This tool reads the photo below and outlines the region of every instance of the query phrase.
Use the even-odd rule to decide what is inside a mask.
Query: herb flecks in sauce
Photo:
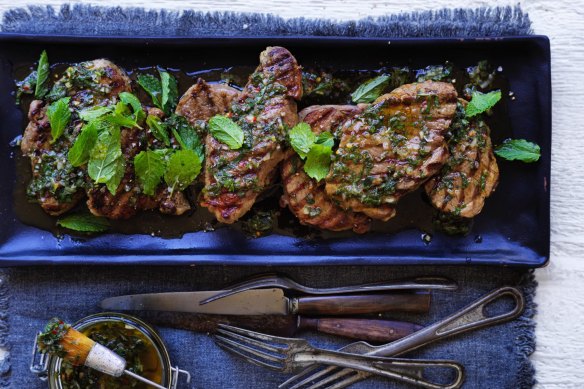
[[[68,149],[63,147],[57,147],[53,149],[41,154],[39,158],[36,158],[33,167],[33,178],[28,187],[27,194],[30,199],[34,200],[48,196],[56,198],[59,202],[69,202],[78,191],[87,187],[85,174],[81,169],[73,167],[69,161],[67,155]]]
[[[418,70],[416,73],[417,82],[430,81],[452,81],[451,77],[453,69],[452,70],[452,64],[448,63],[441,65],[430,65],[423,69]]]
[[[207,167],[215,181],[205,187],[205,192],[212,196],[217,196],[223,193],[233,193],[242,198],[249,191],[261,192],[264,188],[259,185],[259,179],[256,172],[258,167],[263,161],[253,156],[254,150],[263,142],[269,141],[281,144],[285,141],[289,128],[285,125],[281,116],[264,114],[265,105],[272,103],[272,99],[283,98],[287,92],[287,88],[274,80],[272,76],[256,71],[250,78],[250,84],[246,87],[251,91],[244,100],[237,100],[232,104],[230,119],[243,131],[243,142],[241,148],[235,151],[226,153],[226,157],[219,158],[215,165]],[[245,175],[231,174],[236,169],[246,169],[251,173]]]
[[[60,79],[56,81],[49,93],[46,97],[49,102],[55,101],[67,96],[73,96],[74,104],[79,108],[97,105],[111,93],[111,86],[106,83],[102,83],[102,77],[107,76],[108,72],[108,68],[96,68],[93,62],[84,62],[67,68]]]
[[[361,82],[381,74],[392,75],[384,93],[405,83],[412,82],[415,70],[410,71],[406,68],[396,68],[386,67],[375,71],[338,71],[334,73],[319,70],[304,73],[305,96],[300,106],[317,101],[321,103],[347,103],[350,99],[349,93]],[[43,169],[47,176],[32,183],[29,192],[35,198],[41,193],[48,195],[54,194],[61,199],[70,199],[76,193],[76,189],[91,186],[92,182],[85,182],[83,178],[85,174],[83,165],[78,169],[66,163],[67,150],[70,146],[70,141],[77,138],[80,129],[74,127],[79,121],[74,111],[71,124],[56,144],[65,143],[52,149],[53,155],[44,157],[48,165]],[[74,110],[98,106],[103,107],[111,104],[111,101],[100,101],[99,96],[107,92],[108,88],[102,88],[100,79],[108,74],[106,69],[92,69],[88,62],[69,67],[64,73],[64,78],[56,83],[46,98],[51,102],[70,95],[75,106]],[[485,81],[498,86],[492,67],[480,63],[470,70],[470,81],[456,72],[449,74],[450,70],[443,66],[430,67],[417,74],[426,77],[450,80],[455,74],[459,80],[456,85],[477,85],[484,88]],[[216,177],[219,184],[212,190],[238,190],[241,195],[248,188],[262,189],[257,187],[257,180],[246,178],[239,182],[227,173],[219,173]],[[167,126],[162,133],[155,133],[158,144],[152,147],[152,151],[164,148],[171,150],[191,148],[180,143],[169,125]],[[404,134],[403,121],[399,115],[389,117],[389,126],[395,130],[389,140],[391,147],[404,148],[407,140]],[[252,131],[257,116],[252,115],[254,99],[250,99],[245,103],[238,104],[239,113],[234,120],[243,121],[242,130]],[[279,85],[269,85],[262,74],[256,74],[256,87],[268,92],[262,96],[256,96],[258,101],[264,99],[269,93],[269,88],[278,89]],[[401,175],[397,174],[386,182],[378,190],[393,193]],[[372,164],[370,156],[364,155],[357,147],[346,157],[364,161],[368,165]],[[369,120],[373,127],[382,125],[382,121],[372,110]],[[32,90],[35,86],[32,82],[37,76],[31,74],[22,89]],[[335,174],[355,174],[347,170],[346,166],[336,166]],[[201,136],[207,133],[206,122],[199,126],[194,129]],[[405,162],[414,169],[419,163],[419,158],[408,158]],[[235,166],[243,160],[230,160],[225,159],[220,162],[225,165]],[[363,180],[372,185],[376,182],[376,178],[371,175]],[[274,136],[285,133],[287,129],[280,129],[277,122],[273,129],[279,129]],[[155,125],[170,123],[172,119],[156,120]],[[483,189],[486,177],[482,174],[479,185]],[[248,140],[241,148],[250,147],[252,143]],[[347,188],[347,192],[358,191],[357,187]],[[154,125],[141,125],[146,131]],[[85,158],[79,158],[78,166],[83,164]],[[96,89],[95,91],[82,91],[83,88]],[[431,97],[427,107],[431,107],[433,102]],[[376,203],[375,194],[371,198],[372,203]],[[306,210],[312,214],[318,210]],[[161,101],[162,90],[161,86],[159,97]],[[419,131],[425,131],[424,127],[420,126]],[[40,163],[35,168],[41,170]],[[62,172],[54,173],[63,167]],[[242,85],[245,77],[241,76]],[[154,132],[162,127],[158,126]]]
[[[496,72],[492,65],[490,65],[488,61],[484,60],[479,61],[477,65],[467,68],[467,73],[469,78],[469,82],[464,86],[463,94],[465,99],[470,100],[474,91],[479,90],[486,90],[491,87],[491,86],[495,80]]]
[[[62,357],[66,354],[64,347],[60,344],[71,327],[72,326],[57,318],[53,318],[48,322],[43,331],[37,338],[37,346],[42,353],[47,353]]]
[[[436,229],[441,231],[448,235],[467,235],[470,231],[472,227],[473,223],[473,218],[466,218],[451,214],[435,211],[433,219],[433,224]]]
[[[242,230],[248,234],[252,237],[257,238],[269,234],[273,230],[276,217],[276,212],[272,211],[253,210],[250,216],[246,217],[243,223]]]
[[[331,175],[336,182],[335,177],[345,177],[338,180],[349,185],[340,185],[335,192],[344,199],[353,198],[366,205],[375,206],[385,203],[393,205],[398,182],[403,179],[415,174],[416,168],[422,163],[422,159],[428,154],[427,139],[431,136],[424,120],[411,120],[403,110],[391,108],[390,100],[384,100],[376,104],[369,106],[360,117],[344,125],[353,127],[354,131],[347,136],[343,147],[338,149],[332,156]],[[432,120],[431,115],[440,105],[438,95],[431,93],[419,93],[416,97],[416,101],[421,104],[421,118]],[[387,170],[381,174],[373,171],[377,163],[386,159],[395,161],[388,164]],[[382,150],[374,155],[369,149],[362,147],[361,142],[371,142],[380,145]],[[415,151],[408,140],[414,136],[418,136],[420,140]]]
[[[125,323],[112,321],[97,323],[80,332],[124,358],[127,364],[125,368],[154,382],[161,383],[162,375],[162,367],[159,354],[150,340],[139,330]],[[146,389],[150,387],[126,375],[117,378],[109,376],[83,366],[74,366],[64,360],[61,365],[60,377],[63,389]]]

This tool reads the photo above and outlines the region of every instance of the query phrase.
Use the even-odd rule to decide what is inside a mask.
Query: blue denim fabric
[[[507,268],[469,267],[465,268],[443,267],[314,267],[276,268],[307,285],[334,286],[429,274],[444,275],[457,280],[461,286],[459,291],[435,292],[431,310],[428,315],[396,314],[387,317],[394,319],[409,320],[425,325],[430,324],[462,308],[497,287],[505,285],[520,285],[528,301],[527,309],[521,318],[515,321],[465,334],[423,348],[406,355],[410,357],[453,359],[464,364],[467,376],[464,388],[530,388],[533,384],[533,369],[527,357],[534,349],[533,296],[535,285],[531,273]],[[46,384],[39,381],[28,370],[31,348],[35,334],[52,316],[58,316],[71,323],[100,310],[98,303],[104,298],[117,295],[150,292],[203,290],[216,289],[241,277],[276,269],[265,267],[244,268],[240,267],[74,267],[31,267],[10,269],[8,284],[10,288],[7,321],[9,333],[6,339],[11,355],[11,369],[6,378],[10,388],[44,388]],[[157,327],[168,347],[173,363],[192,373],[193,379],[190,388],[204,389],[221,388],[273,388],[285,379],[284,375],[252,365],[219,349],[208,335],[177,329]],[[351,342],[344,339],[307,333],[301,333],[315,345],[335,349]],[[403,387],[386,380],[372,379],[355,386],[360,388]],[[180,388],[190,387],[184,383]]]

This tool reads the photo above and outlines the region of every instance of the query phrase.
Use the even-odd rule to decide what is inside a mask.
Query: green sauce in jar
[[[84,334],[93,340],[112,350],[126,360],[126,369],[157,383],[163,383],[163,365],[160,354],[153,342],[139,329],[127,323],[112,320],[94,323],[80,330]],[[126,375],[119,377],[109,376],[84,366],[73,366],[67,361],[62,361],[59,373],[61,389],[147,389],[149,386]]]

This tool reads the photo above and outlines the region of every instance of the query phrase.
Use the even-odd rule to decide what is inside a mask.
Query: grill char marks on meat
[[[281,47],[268,47],[260,56],[260,64],[250,78],[244,89],[231,107],[232,119],[242,128],[244,135],[244,144],[240,149],[232,150],[226,145],[218,141],[210,133],[206,138],[206,163],[205,184],[201,204],[214,214],[219,221],[230,224],[235,222],[251,208],[259,195],[270,185],[277,171],[277,166],[285,158],[282,144],[285,140],[288,130],[298,122],[297,108],[294,100],[302,97],[301,69],[289,51]]]
[[[66,152],[69,146],[68,142],[63,140],[51,145],[51,128],[46,114],[47,106],[42,100],[33,100],[30,106],[28,116],[29,122],[24,132],[21,144],[21,152],[30,158],[32,170],[32,180],[28,188],[29,197],[35,198],[45,212],[53,216],[61,215],[76,206],[84,196],[83,186],[84,182],[83,174],[80,170],[73,167],[68,163]]]
[[[28,116],[30,121],[24,132],[21,147],[23,154],[31,158],[32,170],[32,181],[28,190],[29,195],[37,200],[45,212],[54,216],[61,215],[74,207],[84,197],[85,175],[83,169],[71,166],[67,158],[67,153],[74,138],[81,128],[81,124],[78,120],[72,122],[61,137],[52,144],[51,129],[46,113],[48,105],[44,101],[36,100],[31,103]],[[114,64],[104,58],[92,61],[85,62],[69,67],[55,84],[51,93],[55,92],[54,99],[67,96],[71,97],[70,106],[80,108],[95,105],[106,105],[121,92],[130,90],[130,81],[126,74]]]
[[[199,78],[194,85],[189,88],[180,99],[176,109],[176,114],[185,117],[190,124],[195,127],[199,125],[200,121],[207,121],[212,117],[218,114],[224,114],[228,112],[234,99],[239,95],[239,91],[236,89],[224,84],[207,84],[204,80]]]
[[[438,175],[434,177],[425,184],[425,190],[428,195],[433,206],[442,212],[467,218],[472,218],[481,212],[486,198],[490,196],[497,186],[499,175],[498,166],[493,151],[490,135],[490,129],[483,120],[477,117],[467,119],[463,116],[467,101],[461,100],[457,110],[457,116],[451,128],[452,135],[449,144],[450,155],[446,163]]]
[[[341,131],[339,148],[333,156],[330,172],[326,179],[326,192],[345,209],[363,213],[372,218],[387,221],[395,215],[395,206],[400,197],[416,189],[441,169],[448,157],[448,151],[445,136],[455,112],[458,94],[450,83],[427,81],[422,83],[406,84],[379,98],[361,114],[344,125]]]
[[[325,192],[324,181],[318,182],[307,175],[303,169],[303,162],[294,151],[290,150],[286,154],[286,158],[282,165],[282,181],[284,193],[280,201],[282,207],[288,206],[290,210],[299,220],[303,224],[327,230],[336,231],[352,230],[357,233],[366,233],[369,229],[369,218],[363,214],[344,210],[334,203]],[[309,124],[314,132],[318,134],[325,132],[333,132],[347,120],[363,111],[359,106],[331,106],[314,106],[306,108],[299,113],[300,120]]]

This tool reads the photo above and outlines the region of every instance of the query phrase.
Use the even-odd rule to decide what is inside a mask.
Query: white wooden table
[[[535,33],[547,35],[552,39],[553,131],[551,194],[551,261],[548,267],[537,271],[537,278],[540,284],[536,300],[539,306],[537,317],[537,349],[533,356],[540,388],[584,388],[584,303],[581,297],[584,293],[584,175],[584,74],[584,11],[584,0],[526,0],[519,3],[532,19]],[[431,2],[426,0],[297,0],[293,2],[273,0],[227,0],[223,1],[193,0],[188,1],[172,0],[125,0],[114,5],[181,10],[262,12],[277,14],[284,17],[308,17],[344,20],[404,11],[436,9],[444,7],[473,7],[516,4],[518,0],[435,0]],[[0,0],[0,14],[9,8],[31,4],[50,4],[55,6],[78,2],[107,5],[113,4],[110,0],[76,1],[50,0]]]

